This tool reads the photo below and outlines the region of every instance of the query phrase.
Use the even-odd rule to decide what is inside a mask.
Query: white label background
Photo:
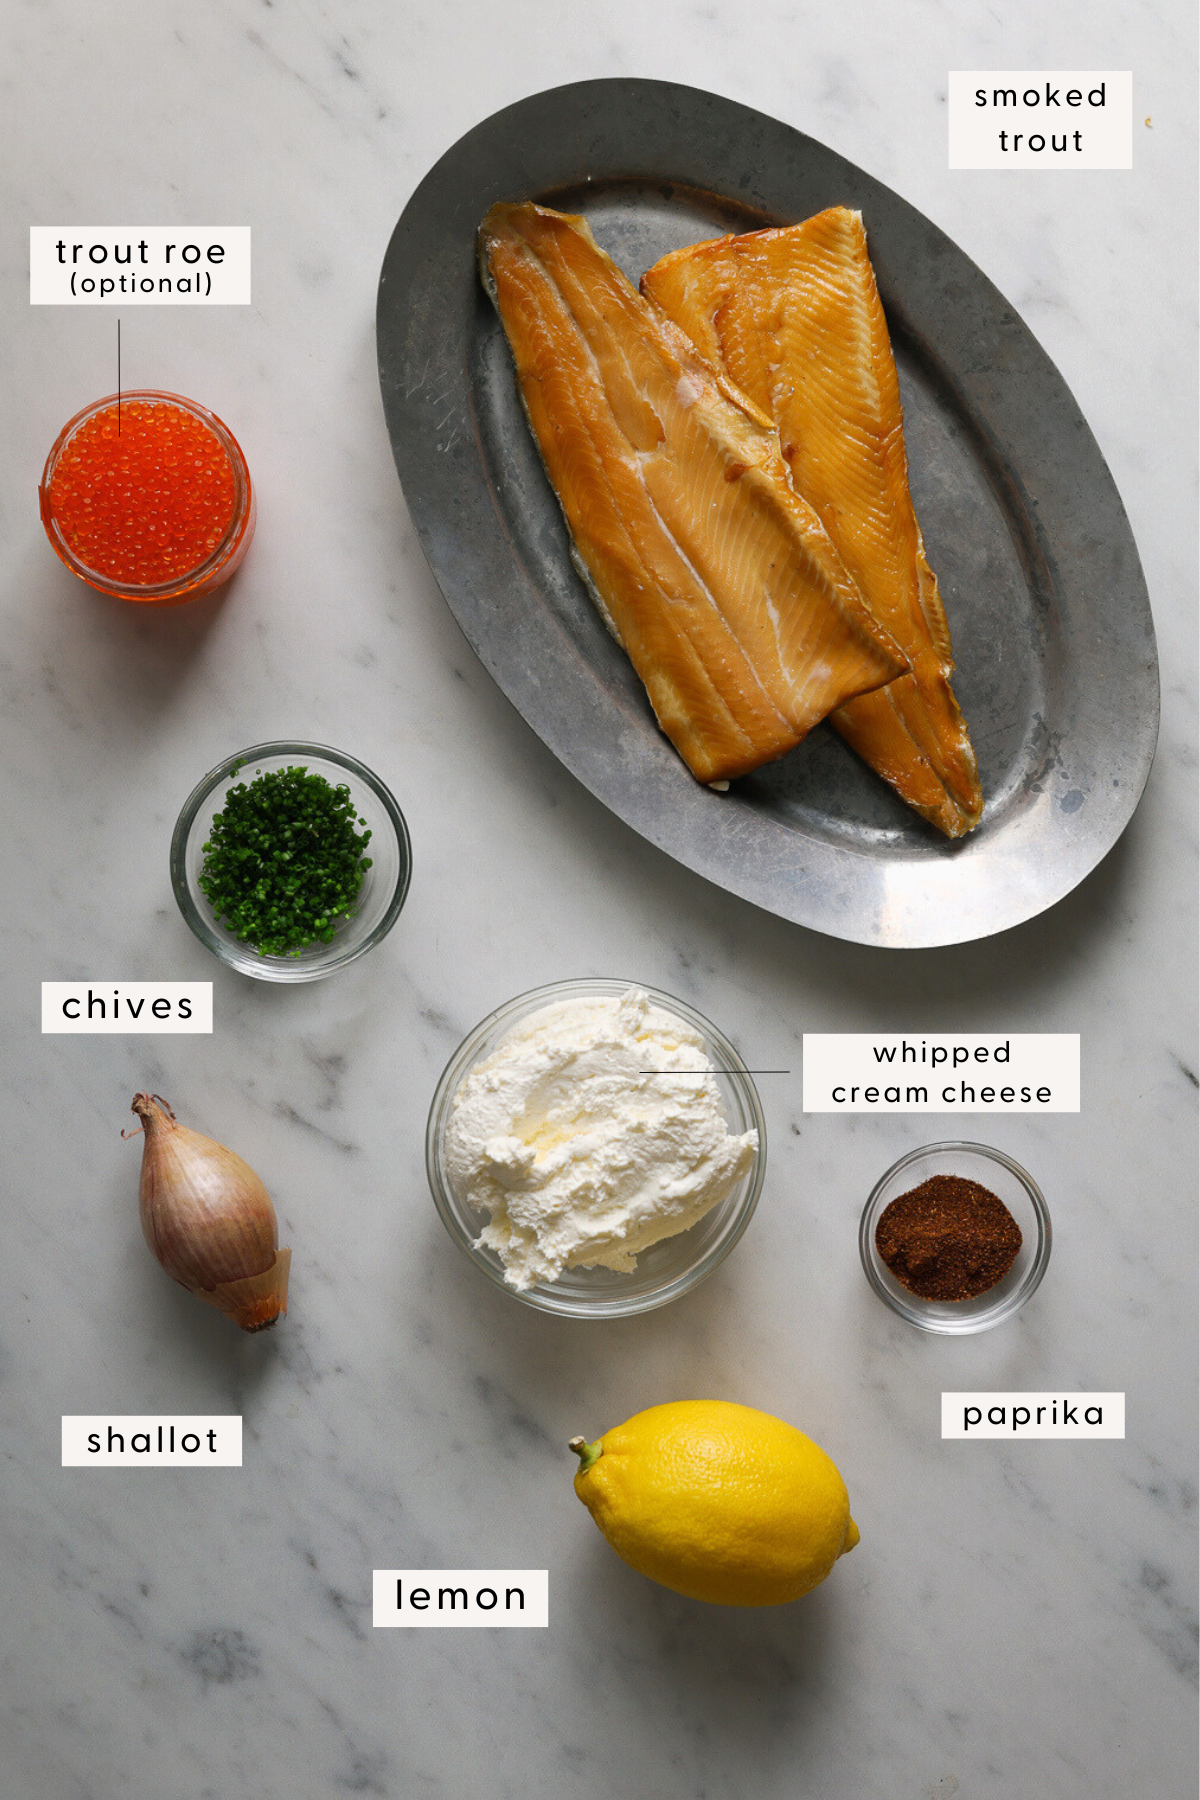
[[[1132,168],[1132,73],[1128,71],[992,71],[953,71],[948,74],[949,169],[1004,170],[1123,170]],[[990,103],[996,89],[1016,90],[1019,104],[999,106]],[[1019,101],[1024,92],[1037,89],[1043,103],[1029,107]],[[1105,97],[1103,108],[1088,105],[1087,95],[1103,86]],[[1065,94],[1074,88],[1082,94],[1082,105],[1066,106]],[[1052,135],[1067,136],[1068,149],[1056,152],[1051,146]],[[1046,142],[1041,151],[1028,149],[1028,138],[1039,133]],[[1059,105],[1045,105],[1046,87],[1059,93]],[[984,89],[988,104],[976,105],[976,89]],[[1009,149],[1000,148],[1000,131],[1008,132]],[[1021,133],[1022,143],[1015,151],[1011,148],[1013,133]],[[1081,149],[1074,148],[1074,132],[1081,133]]]
[[[857,1113],[862,1112],[939,1113],[1079,1112],[1080,1108],[1080,1039],[1078,1034],[805,1034],[803,1040],[803,1109],[805,1113]],[[1039,1086],[1051,1088],[1051,1101],[979,1101],[979,1090],[1028,1087],[1035,1096]],[[900,1061],[901,1045],[910,1044],[916,1052],[945,1049],[948,1059],[934,1067],[927,1061]],[[976,1061],[972,1052],[977,1048],[994,1049],[1007,1043],[1010,1047],[1010,1062]],[[957,1095],[963,1082],[975,1090],[975,1101],[945,1100],[942,1091],[949,1086]],[[839,1102],[833,1098],[834,1089],[858,1085],[858,1098]],[[892,1085],[906,1091],[898,1101],[883,1100],[883,1090]],[[877,1061],[876,1047],[895,1048],[895,1061]],[[929,1093],[926,1101],[906,1099],[908,1088],[923,1088]],[[874,1102],[862,1099],[862,1088],[878,1088],[880,1097]],[[966,1052],[966,1060],[952,1061],[955,1049]]]
[[[123,982],[119,980],[70,981],[41,983],[41,1029],[43,1034],[211,1034],[213,1030],[213,984],[209,982]],[[161,998],[171,1002],[171,1017],[156,1019],[150,1010],[155,1000]],[[105,1005],[103,1019],[94,1007],[92,1019],[87,1017],[89,992]],[[192,1016],[183,1020],[177,1016],[178,1002],[186,998],[191,1004]],[[64,1015],[64,1004],[78,1002],[79,1019]],[[136,1019],[129,1013],[127,999],[144,1002]],[[114,991],[120,998],[114,1009]]]
[[[373,1624],[377,1627],[423,1628],[543,1628],[548,1626],[548,1570],[521,1569],[389,1569],[373,1570]],[[438,1589],[466,1589],[469,1606],[438,1609]],[[479,1591],[489,1589],[498,1597],[494,1609],[476,1608],[474,1598]],[[505,1609],[505,1592],[517,1588],[523,1590],[524,1608]],[[427,1589],[430,1599],[426,1609],[413,1608],[409,1601],[413,1589]],[[403,1608],[396,1610],[397,1580],[403,1583]]]
[[[104,305],[125,308],[147,305],[249,305],[251,301],[251,230],[250,226],[209,227],[127,226],[30,226],[30,305]],[[113,257],[114,247],[131,248],[132,262],[117,264]],[[102,263],[90,261],[88,251],[93,245],[107,249],[107,259]],[[210,263],[206,251],[219,244],[225,253],[220,263]],[[199,247],[199,261],[183,262],[183,247]],[[129,290],[132,279],[153,281],[153,290]],[[188,277],[191,291],[177,292],[178,277]],[[83,277],[96,282],[92,292],[82,290]],[[160,278],[170,278],[170,291],[160,291]],[[108,292],[101,292],[101,282],[106,278],[114,284]],[[70,262],[75,244],[83,246],[75,263]],[[209,283],[202,280],[198,292],[193,276],[211,277]],[[146,244],[146,262],[140,260],[139,245]],[[58,243],[63,243],[65,261],[59,261]],[[126,292],[121,291],[120,277],[126,277]],[[167,261],[167,246],[174,246]]]
[[[1061,1392],[943,1392],[941,1398],[941,1433],[942,1439],[979,1440],[1010,1439],[1123,1439],[1125,1435],[1125,1394],[1121,1392],[1065,1393]],[[1027,1409],[1031,1421],[1014,1430],[1012,1422],[1013,1407]],[[1103,1421],[1100,1425],[1084,1423],[1084,1411],[1088,1406],[1102,1409]],[[971,1406],[980,1409],[982,1421],[967,1428],[964,1424],[964,1411]],[[1006,1423],[993,1424],[988,1421],[989,1408],[1005,1407]],[[1063,1423],[1064,1401],[1078,1412],[1077,1422]],[[1042,1423],[1036,1423],[1038,1406],[1048,1409]],[[1055,1405],[1059,1423],[1050,1422]]]
[[[62,1466],[105,1468],[217,1468],[242,1466],[242,1417],[238,1415],[191,1416],[187,1415],[62,1415]],[[129,1448],[132,1437],[145,1433],[155,1447],[161,1427],[164,1444],[170,1444],[170,1431],[174,1427],[176,1449],[136,1451]],[[200,1438],[200,1448],[190,1453],[178,1447],[184,1434],[194,1434]],[[108,1428],[123,1437],[124,1449],[108,1451]],[[88,1434],[98,1434],[102,1443],[99,1452],[88,1449]],[[207,1434],[212,1429],[216,1434],[216,1454],[209,1450]]]

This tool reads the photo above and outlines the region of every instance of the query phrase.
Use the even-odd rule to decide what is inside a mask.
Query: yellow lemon
[[[661,1405],[642,1412],[592,1444],[573,1438],[570,1446],[581,1457],[574,1488],[613,1548],[633,1569],[690,1598],[726,1605],[755,1606],[788,1602],[808,1592],[826,1578],[836,1559],[859,1542],[843,1478],[824,1451],[795,1427],[760,1411],[722,1401],[696,1400]]]

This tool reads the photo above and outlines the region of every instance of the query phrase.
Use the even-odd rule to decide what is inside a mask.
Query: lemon
[[[847,1489],[835,1465],[820,1447],[793,1426],[757,1410],[718,1400],[693,1400],[652,1407],[590,1444],[577,1437],[569,1445],[581,1457],[574,1488],[616,1553],[640,1573],[687,1597],[724,1605],[757,1606],[787,1602],[805,1594],[825,1579],[838,1557],[859,1543],[859,1531],[850,1516]]]

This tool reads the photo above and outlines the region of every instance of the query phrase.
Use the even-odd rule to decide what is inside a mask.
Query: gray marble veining
[[[131,1],[113,13],[14,5],[7,20],[3,513],[5,632],[0,659],[9,1033],[1,1104],[8,1148],[0,1355],[4,1463],[1,1789],[19,1800],[321,1800],[325,1797],[691,1800],[1057,1800],[1191,1792],[1195,1770],[1195,670],[1193,37],[1164,6],[808,5],[612,1],[603,14],[530,0],[351,6]],[[999,941],[891,956],[803,933],[688,875],[609,816],[544,750],[473,660],[424,565],[395,480],[376,387],[372,317],[377,270],[393,223],[429,164],[484,113],[555,82],[623,73],[694,82],[788,119],[895,187],[959,242],[1021,311],[1073,388],[1121,488],[1148,575],[1164,673],[1164,735],[1145,801],[1116,850],[1069,900]],[[797,1071],[760,1083],[771,1141],[768,1181],[751,1232],[708,1284],[663,1313],[593,1329],[529,1312],[476,1276],[446,1238],[428,1198],[421,1149],[428,1097],[462,1034],[522,988],[593,972],[639,977],[700,1007],[759,1065]],[[113,312],[27,307],[23,242],[32,223],[250,223],[256,300],[249,309],[140,309],[123,320],[124,381],[195,394],[237,431],[259,486],[258,538],[228,594],[150,618],[78,587],[44,543],[33,488],[62,420],[116,383]],[[953,1121],[804,1117],[797,1074],[803,1030],[1079,1030],[1086,1097],[1081,1115],[968,1122],[1037,1173],[1055,1217],[1055,1254],[1041,1290],[1014,1325],[961,1343],[918,1339],[874,1301],[854,1242],[861,1200],[885,1166]],[[165,857],[173,818],[199,775],[238,745],[289,734],[337,743],[380,771],[409,817],[416,863],[409,903],[386,945],[333,982],[285,991],[242,981],[210,962],[174,910]],[[793,1418],[829,1449],[848,1477],[863,1544],[807,1602],[761,1613],[703,1609],[649,1584],[615,1559],[572,1495],[566,1442],[660,1400],[711,1392]],[[246,1340],[163,1278],[140,1242],[129,1097],[146,1084],[251,1161],[269,1183],[294,1255],[291,1314],[275,1334]],[[1134,68],[1135,170],[1117,174],[949,174],[945,158],[947,68]],[[369,1618],[373,1566],[549,1566],[553,1623],[547,1632],[374,1632]],[[241,1412],[245,1467],[200,1473],[60,1469],[62,1412]],[[214,980],[214,1037],[39,1037],[38,982],[79,976]],[[937,1429],[942,1388],[1125,1389],[1128,1438],[1110,1443],[942,1444]]]

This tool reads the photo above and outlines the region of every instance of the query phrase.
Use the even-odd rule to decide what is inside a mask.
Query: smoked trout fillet
[[[781,756],[845,700],[889,682],[909,664],[865,603],[812,507],[795,492],[773,424],[718,371],[708,369],[684,334],[644,299],[596,243],[584,219],[526,203],[495,205],[479,228],[480,269],[511,347],[524,408],[571,533],[573,558],[604,618],[643,681],[659,724],[700,782],[726,781]]]
[[[975,756],[950,681],[953,665],[948,627],[935,576],[929,566],[909,490],[898,379],[860,214],[836,206],[799,225],[702,243],[667,255],[644,276],[641,290],[690,336],[706,362],[737,384],[775,422],[794,486],[819,515],[872,612],[905,652],[911,672],[833,711],[830,723],[910,806],[951,838],[961,836],[979,823],[983,802]]]

